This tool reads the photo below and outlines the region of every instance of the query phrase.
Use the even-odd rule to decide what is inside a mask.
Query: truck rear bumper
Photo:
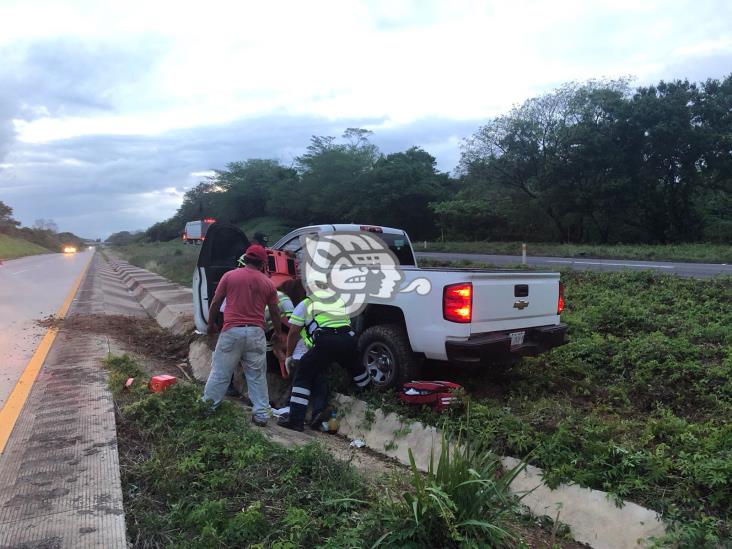
[[[515,356],[536,355],[554,347],[560,346],[566,343],[567,324],[561,324],[526,329],[523,344],[511,346],[511,338],[508,332],[489,333],[472,336],[465,341],[446,341],[446,353],[449,361],[467,363],[488,362],[493,360]]]

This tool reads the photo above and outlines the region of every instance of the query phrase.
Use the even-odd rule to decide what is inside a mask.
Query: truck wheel
[[[372,326],[362,333],[359,339],[359,359],[371,376],[374,386],[379,389],[384,389],[396,386],[405,381],[418,378],[421,362],[412,352],[406,332],[401,326],[394,324]]]

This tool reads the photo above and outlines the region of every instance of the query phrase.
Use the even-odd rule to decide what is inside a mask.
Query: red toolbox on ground
[[[459,398],[454,394],[456,390],[461,390],[462,386],[456,383],[444,381],[412,381],[404,384],[400,395],[400,399],[403,403],[413,405],[430,405],[437,411],[442,411],[459,403]]]
[[[151,378],[149,383],[149,387],[152,392],[161,392],[165,390],[170,386],[174,385],[177,381],[176,377],[168,375],[159,375]]]

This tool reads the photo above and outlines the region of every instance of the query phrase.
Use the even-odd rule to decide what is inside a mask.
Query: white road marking
[[[8,274],[14,275],[23,273],[28,271],[31,269],[23,269],[23,270],[12,272]]]
[[[670,266],[647,264],[614,263],[604,262],[591,262],[587,261],[565,260],[546,260],[547,263],[558,263],[579,264],[594,265],[617,266],[631,267],[650,268],[656,268],[675,269],[675,266]]]

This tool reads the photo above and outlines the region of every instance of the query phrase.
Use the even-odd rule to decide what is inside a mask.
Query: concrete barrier
[[[121,279],[150,316],[156,320],[161,327],[165,328],[178,335],[184,335],[192,333],[194,329],[194,323],[192,311],[192,292],[190,288],[184,288],[171,282],[163,277],[119,260],[110,262],[113,269],[119,274]]]
[[[665,528],[657,513],[631,502],[624,502],[619,507],[607,493],[567,483],[552,490],[543,483],[543,470],[528,464],[511,485],[512,492],[523,498],[522,502],[535,516],[548,516],[554,520],[559,512],[559,520],[570,527],[574,539],[600,549],[629,549],[647,546],[649,538],[664,536]],[[372,408],[365,402],[346,395],[334,394],[334,400],[341,416],[340,434],[352,439],[363,439],[369,448],[409,465],[408,450],[412,450],[418,469],[425,471],[432,455],[437,461],[441,447],[442,432],[438,428],[407,419],[395,414]],[[112,264],[128,287],[160,325],[180,334],[193,333],[192,297],[190,289],[171,288],[168,280],[120,261]],[[195,378],[205,382],[210,371],[213,340],[205,336],[193,337],[189,350],[189,361]],[[268,375],[271,399],[282,400],[288,391],[284,380],[275,372]],[[506,456],[501,458],[505,468],[510,469],[520,463],[518,459]],[[237,375],[234,383],[242,393],[246,389],[242,375]]]

